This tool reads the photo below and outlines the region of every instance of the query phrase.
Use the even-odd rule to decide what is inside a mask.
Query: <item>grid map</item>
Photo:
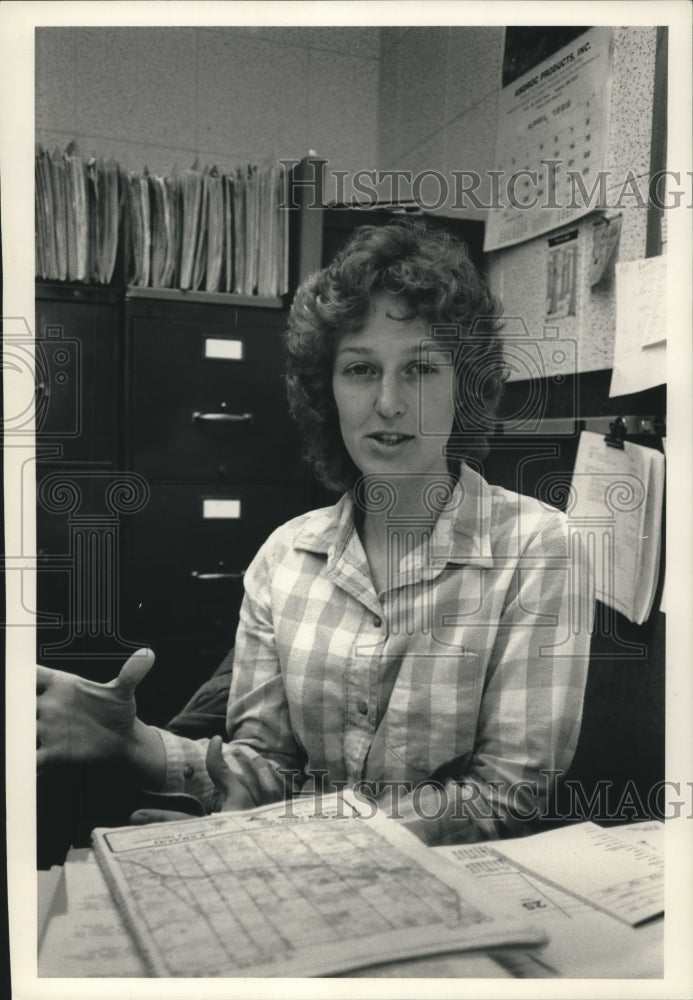
[[[327,965],[339,964],[339,953],[343,948],[373,961],[384,944],[407,955],[416,943],[455,941],[458,948],[464,944],[463,929],[493,921],[451,887],[395,847],[367,822],[347,818],[324,820],[293,819],[230,831],[227,824],[214,836],[211,819],[205,837],[118,851],[116,859],[128,891],[120,893],[129,921],[157,974],[173,976],[251,974],[283,975],[303,952],[323,948]]]

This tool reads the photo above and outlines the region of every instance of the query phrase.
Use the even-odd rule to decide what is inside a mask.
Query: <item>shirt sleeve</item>
[[[402,803],[401,816],[416,833],[429,843],[461,843],[533,833],[550,805],[550,795],[558,774],[566,771],[572,761],[579,736],[593,622],[593,596],[587,561],[577,536],[572,537],[563,514],[550,515],[530,539],[521,556],[507,595],[498,627],[481,699],[474,750],[463,774],[448,776],[419,790],[417,802],[409,795]]]
[[[273,550],[270,539],[255,557],[244,577],[245,592],[236,636],[234,662],[227,711],[226,725],[229,742],[224,744],[222,750],[226,764],[248,791],[249,807],[282,799],[294,793],[303,773],[304,755],[293,734],[278,654],[270,596]],[[210,812],[218,805],[214,786],[207,774],[205,760],[209,739],[191,740],[161,730],[166,756],[166,775],[162,791],[182,791],[197,797]]]

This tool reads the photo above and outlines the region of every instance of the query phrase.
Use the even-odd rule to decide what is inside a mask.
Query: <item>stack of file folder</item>
[[[51,153],[39,146],[36,153],[35,176],[36,272],[38,277],[49,280],[89,282],[107,284],[112,280],[116,263],[120,214],[118,167],[114,160],[92,159],[85,162],[71,143],[65,153],[55,152]]]
[[[126,171],[113,160],[83,160],[72,143],[64,153],[37,148],[35,194],[36,222],[36,276],[44,280],[73,281],[109,284],[117,273],[127,285],[277,297],[288,291],[288,224],[286,204],[287,173],[283,164],[248,165],[229,174],[196,162],[193,167],[168,177]]]

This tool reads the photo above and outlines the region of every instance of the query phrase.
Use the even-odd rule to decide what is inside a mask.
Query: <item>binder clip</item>
[[[606,444],[611,447],[623,450],[628,431],[627,425],[622,417],[617,417],[614,421],[609,424],[609,433],[603,438]]]

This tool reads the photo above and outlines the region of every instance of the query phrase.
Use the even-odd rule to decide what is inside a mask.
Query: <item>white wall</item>
[[[176,166],[186,169],[199,157],[201,163],[215,163],[222,169],[265,158],[300,158],[313,148],[341,170],[376,165],[379,28],[274,28],[39,28],[36,33],[36,135],[46,146],[62,149],[75,138],[83,155],[112,155],[129,169],[168,173]]]
[[[446,175],[452,170],[473,170],[483,173],[494,166],[497,106],[503,50],[503,28],[465,27],[381,28],[381,60],[378,113],[378,156],[381,169],[437,170]],[[431,203],[438,193],[432,185],[428,191],[424,185],[422,194]],[[481,218],[484,212],[471,209],[464,214]],[[478,191],[479,198],[486,201],[487,193],[482,185]]]

